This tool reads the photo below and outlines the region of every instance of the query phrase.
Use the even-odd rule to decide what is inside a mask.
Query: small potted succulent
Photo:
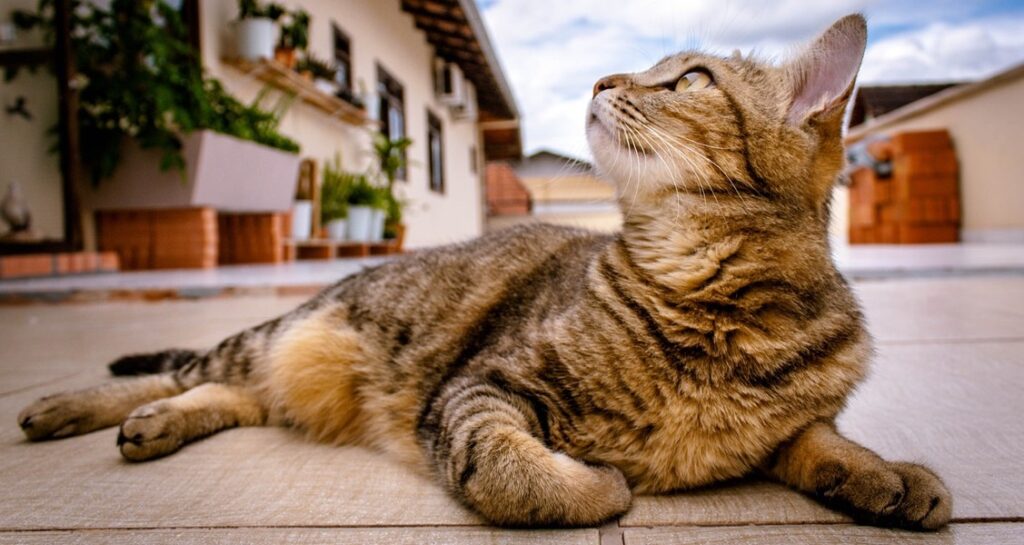
[[[325,227],[328,237],[335,240],[344,240],[347,235],[347,224],[346,219],[348,215],[349,192],[353,184],[352,175],[343,171],[341,167],[340,155],[336,155],[334,159],[325,163],[320,197],[321,201],[321,222]]]
[[[276,22],[286,10],[276,3],[262,4],[257,0],[239,0],[239,19],[236,30],[237,48],[237,55],[243,59],[253,61],[273,58],[278,29]]]
[[[274,56],[275,60],[289,69],[294,69],[297,63],[299,51],[305,50],[308,45],[310,16],[305,10],[300,9],[295,11],[286,12],[281,19],[281,33]]]
[[[317,89],[324,93],[334,95],[338,90],[338,84],[334,81],[338,70],[328,62],[308,52],[299,62],[296,68],[302,75],[313,82]]]

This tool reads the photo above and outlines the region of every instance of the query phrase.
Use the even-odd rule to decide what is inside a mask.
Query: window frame
[[[342,90],[354,95],[352,67],[352,41],[349,35],[334,21],[331,22],[332,31],[333,59],[336,66],[344,66],[345,70],[345,81],[340,81],[336,75],[335,82],[342,86]],[[344,43],[344,51],[339,47],[339,43]]]
[[[407,118],[405,112],[404,85],[378,62],[376,66],[377,70],[377,82],[378,120],[380,124],[380,132],[393,141],[407,137]],[[403,165],[396,174],[396,180],[407,181],[407,151],[403,151]],[[391,113],[395,112],[400,122],[399,131],[393,130]]]
[[[426,141],[428,173],[428,187],[431,191],[444,195],[446,187],[445,179],[444,138],[443,121],[427,107],[426,114],[427,137]],[[435,156],[435,141],[437,147]]]

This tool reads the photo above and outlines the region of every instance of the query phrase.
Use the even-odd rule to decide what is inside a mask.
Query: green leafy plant
[[[296,71],[302,72],[307,70],[312,74],[314,78],[324,79],[330,81],[334,81],[338,70],[327,61],[321,59],[310,53],[306,53],[296,66]]]
[[[349,189],[348,200],[349,206],[368,206],[374,208],[383,208],[384,204],[383,199],[383,195],[379,187],[375,186],[366,174],[351,174],[351,185]]]
[[[277,22],[286,11],[280,4],[274,3],[261,4],[258,0],[239,0],[239,19],[260,18],[267,18]]]
[[[82,158],[94,184],[111,175],[120,161],[122,145],[126,139],[134,139],[143,149],[154,149],[162,152],[161,169],[183,169],[182,136],[196,130],[209,129],[291,152],[299,151],[298,143],[277,132],[282,110],[265,111],[256,103],[245,105],[230,95],[216,79],[205,77],[198,59],[187,38],[187,31],[178,12],[161,0],[112,0],[106,8],[87,0],[71,0],[71,32],[73,52],[79,76],[84,84],[80,89],[78,119]],[[23,29],[41,28],[48,39],[53,40],[53,0],[39,0],[36,12],[16,11],[11,18]]]
[[[374,132],[372,138],[372,151],[378,166],[378,175],[383,178],[385,193],[383,207],[386,211],[385,233],[393,236],[402,220],[403,210],[406,204],[404,200],[400,199],[395,195],[394,184],[400,171],[408,166],[407,150],[414,142],[409,138],[405,137],[393,140],[381,132]]]
[[[389,190],[393,187],[399,172],[408,166],[407,149],[412,145],[413,141],[407,137],[392,140],[384,134],[379,132],[373,132],[372,150],[377,159],[381,175],[383,176]]]
[[[336,154],[332,160],[325,161],[321,189],[320,199],[321,221],[325,224],[333,220],[347,218],[350,188],[353,184],[353,175],[342,170],[340,154]]]
[[[304,50],[308,47],[310,17],[309,13],[304,10],[300,9],[284,13],[281,25],[281,32],[278,45],[279,48],[284,49]]]

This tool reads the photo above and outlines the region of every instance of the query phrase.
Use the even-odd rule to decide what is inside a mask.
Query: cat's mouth
[[[628,123],[614,118],[609,122],[592,109],[587,118],[588,129],[600,132],[604,138],[625,151],[644,156],[650,156],[655,154],[654,150],[648,147],[637,129],[628,129]]]

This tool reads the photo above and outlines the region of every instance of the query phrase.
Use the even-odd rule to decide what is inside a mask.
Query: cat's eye
[[[693,91],[713,87],[714,81],[706,70],[700,69],[688,72],[677,80],[675,87],[675,92]]]

